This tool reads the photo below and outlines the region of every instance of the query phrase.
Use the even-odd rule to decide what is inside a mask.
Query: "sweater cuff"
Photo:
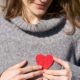
[[[70,68],[72,72],[72,80],[80,80],[80,66],[77,66],[71,63],[69,63]]]

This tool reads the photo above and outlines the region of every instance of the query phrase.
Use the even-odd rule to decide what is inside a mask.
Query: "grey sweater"
[[[46,55],[50,54],[56,57],[69,62],[70,67],[72,71],[72,76],[73,74],[72,80],[80,80],[80,31],[77,27],[75,33],[72,35],[68,35],[67,36],[66,31],[69,31],[72,27],[69,21],[67,20],[63,17],[55,18],[51,19],[41,20],[38,24],[34,25],[24,22],[22,18],[21,17],[17,17],[13,19],[10,20],[12,21],[5,20],[4,18],[0,18],[0,73],[2,72],[13,65],[20,62],[21,61],[26,59],[27,60],[28,60],[29,65],[35,65],[36,63],[35,58],[38,53],[40,53]],[[54,62],[54,66],[53,64],[50,69],[61,69],[61,66],[59,64],[55,63]]]

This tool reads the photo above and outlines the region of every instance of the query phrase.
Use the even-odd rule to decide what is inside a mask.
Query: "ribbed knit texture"
[[[23,60],[28,60],[29,65],[36,65],[35,58],[38,53],[41,53],[45,55],[50,54],[57,57],[61,59],[69,62],[73,75],[73,76],[72,80],[79,80],[80,78],[80,46],[80,31],[77,27],[75,33],[72,35],[68,35],[64,32],[67,31],[69,31],[72,26],[71,25],[69,21],[64,18],[55,18],[47,20],[41,20],[38,24],[34,25],[29,24],[23,21],[21,17],[17,17],[13,19],[12,18],[11,22],[8,21],[3,18],[0,18],[0,72],[2,72],[11,66],[16,64]],[[59,64],[55,63],[54,64],[50,69],[60,69],[62,68]]]

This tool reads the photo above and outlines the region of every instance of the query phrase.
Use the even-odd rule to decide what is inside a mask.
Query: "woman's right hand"
[[[37,76],[39,76],[43,73],[41,69],[42,67],[37,65],[35,66],[30,66],[22,67],[28,62],[26,61],[22,61],[22,62],[9,68],[5,71],[3,72],[0,78],[0,80],[25,80],[33,78]]]

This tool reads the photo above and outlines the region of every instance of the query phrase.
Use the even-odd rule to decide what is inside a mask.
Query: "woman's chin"
[[[34,13],[38,16],[42,16],[46,13],[44,11],[41,11]]]

